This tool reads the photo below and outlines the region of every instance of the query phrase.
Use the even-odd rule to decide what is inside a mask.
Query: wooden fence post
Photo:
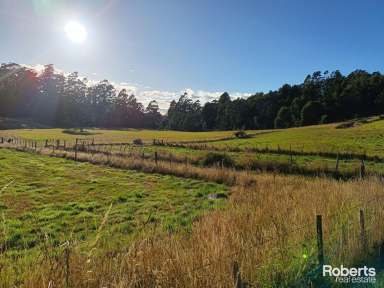
[[[360,171],[360,177],[363,178],[364,178],[366,173],[365,168],[365,164],[363,159],[361,160]]]
[[[339,153],[337,153],[336,163],[335,170],[336,174],[338,174],[339,168]]]
[[[77,152],[78,146],[77,148],[78,144],[78,140],[76,137],[75,148],[75,161],[77,161]]]
[[[242,288],[244,287],[242,282],[240,270],[237,261],[234,261],[233,264],[233,273],[234,287],[237,288]]]
[[[318,261],[320,266],[324,265],[324,255],[323,238],[322,219],[322,215],[317,215],[316,218],[317,237],[318,258]]]
[[[70,287],[69,278],[70,274],[69,267],[70,266],[69,261],[70,252],[69,247],[69,242],[67,242],[64,252],[65,262],[64,273],[65,271],[65,288],[69,288]]]
[[[362,252],[367,253],[368,248],[366,232],[365,227],[365,223],[364,212],[361,208],[359,213],[360,217],[360,232],[361,246],[364,251]]]

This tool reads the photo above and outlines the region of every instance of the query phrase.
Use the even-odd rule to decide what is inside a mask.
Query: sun
[[[70,40],[75,43],[82,43],[86,40],[87,36],[87,31],[85,27],[80,23],[75,21],[69,21],[65,26],[65,31],[69,40]]]

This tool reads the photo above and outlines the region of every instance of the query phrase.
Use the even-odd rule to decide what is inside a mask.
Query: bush
[[[232,158],[229,155],[221,153],[209,152],[202,160],[202,165],[205,166],[223,165],[225,167],[233,167],[235,163],[234,162]]]
[[[235,131],[234,136],[237,138],[248,138],[250,137],[245,131],[241,130],[236,132]]]
[[[94,133],[86,130],[82,128],[74,128],[72,129],[64,129],[62,132],[66,134],[77,135],[94,135],[98,133]]]
[[[142,139],[138,138],[136,139],[134,139],[133,142],[134,145],[138,145],[142,146],[143,144],[143,143]]]

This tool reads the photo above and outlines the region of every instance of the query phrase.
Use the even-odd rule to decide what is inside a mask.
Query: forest
[[[185,131],[285,128],[342,121],[353,118],[384,114],[384,76],[379,72],[370,73],[363,70],[356,70],[345,76],[338,71],[330,72],[315,72],[304,79],[303,83],[293,85],[285,84],[278,89],[267,93],[259,92],[254,94],[246,99],[242,98],[232,99],[226,91],[216,100],[202,104],[198,100],[194,101],[192,95],[185,93],[177,100],[171,102],[166,115],[161,115],[158,103],[153,99],[146,107],[125,89],[119,90],[107,80],[92,83],[75,72],[65,75],[56,71],[52,64],[45,65],[42,72],[14,63],[0,65],[0,117],[29,119],[51,127],[87,127],[167,129]]]

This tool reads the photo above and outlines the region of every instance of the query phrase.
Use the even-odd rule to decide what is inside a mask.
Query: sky
[[[157,100],[162,108],[185,91],[204,102],[218,97],[222,92],[227,91],[234,97],[246,97],[252,93],[277,89],[284,84],[300,83],[306,75],[315,71],[339,70],[343,73],[348,73],[356,69],[371,71],[383,71],[384,52],[384,1],[326,0],[130,0],[0,0],[0,63],[14,62],[33,66],[51,63],[64,72],[78,71],[82,75],[94,81],[108,79],[119,87],[125,87],[133,91],[141,101]],[[78,23],[86,30],[86,39],[80,43],[71,41],[64,28],[70,21]]]

